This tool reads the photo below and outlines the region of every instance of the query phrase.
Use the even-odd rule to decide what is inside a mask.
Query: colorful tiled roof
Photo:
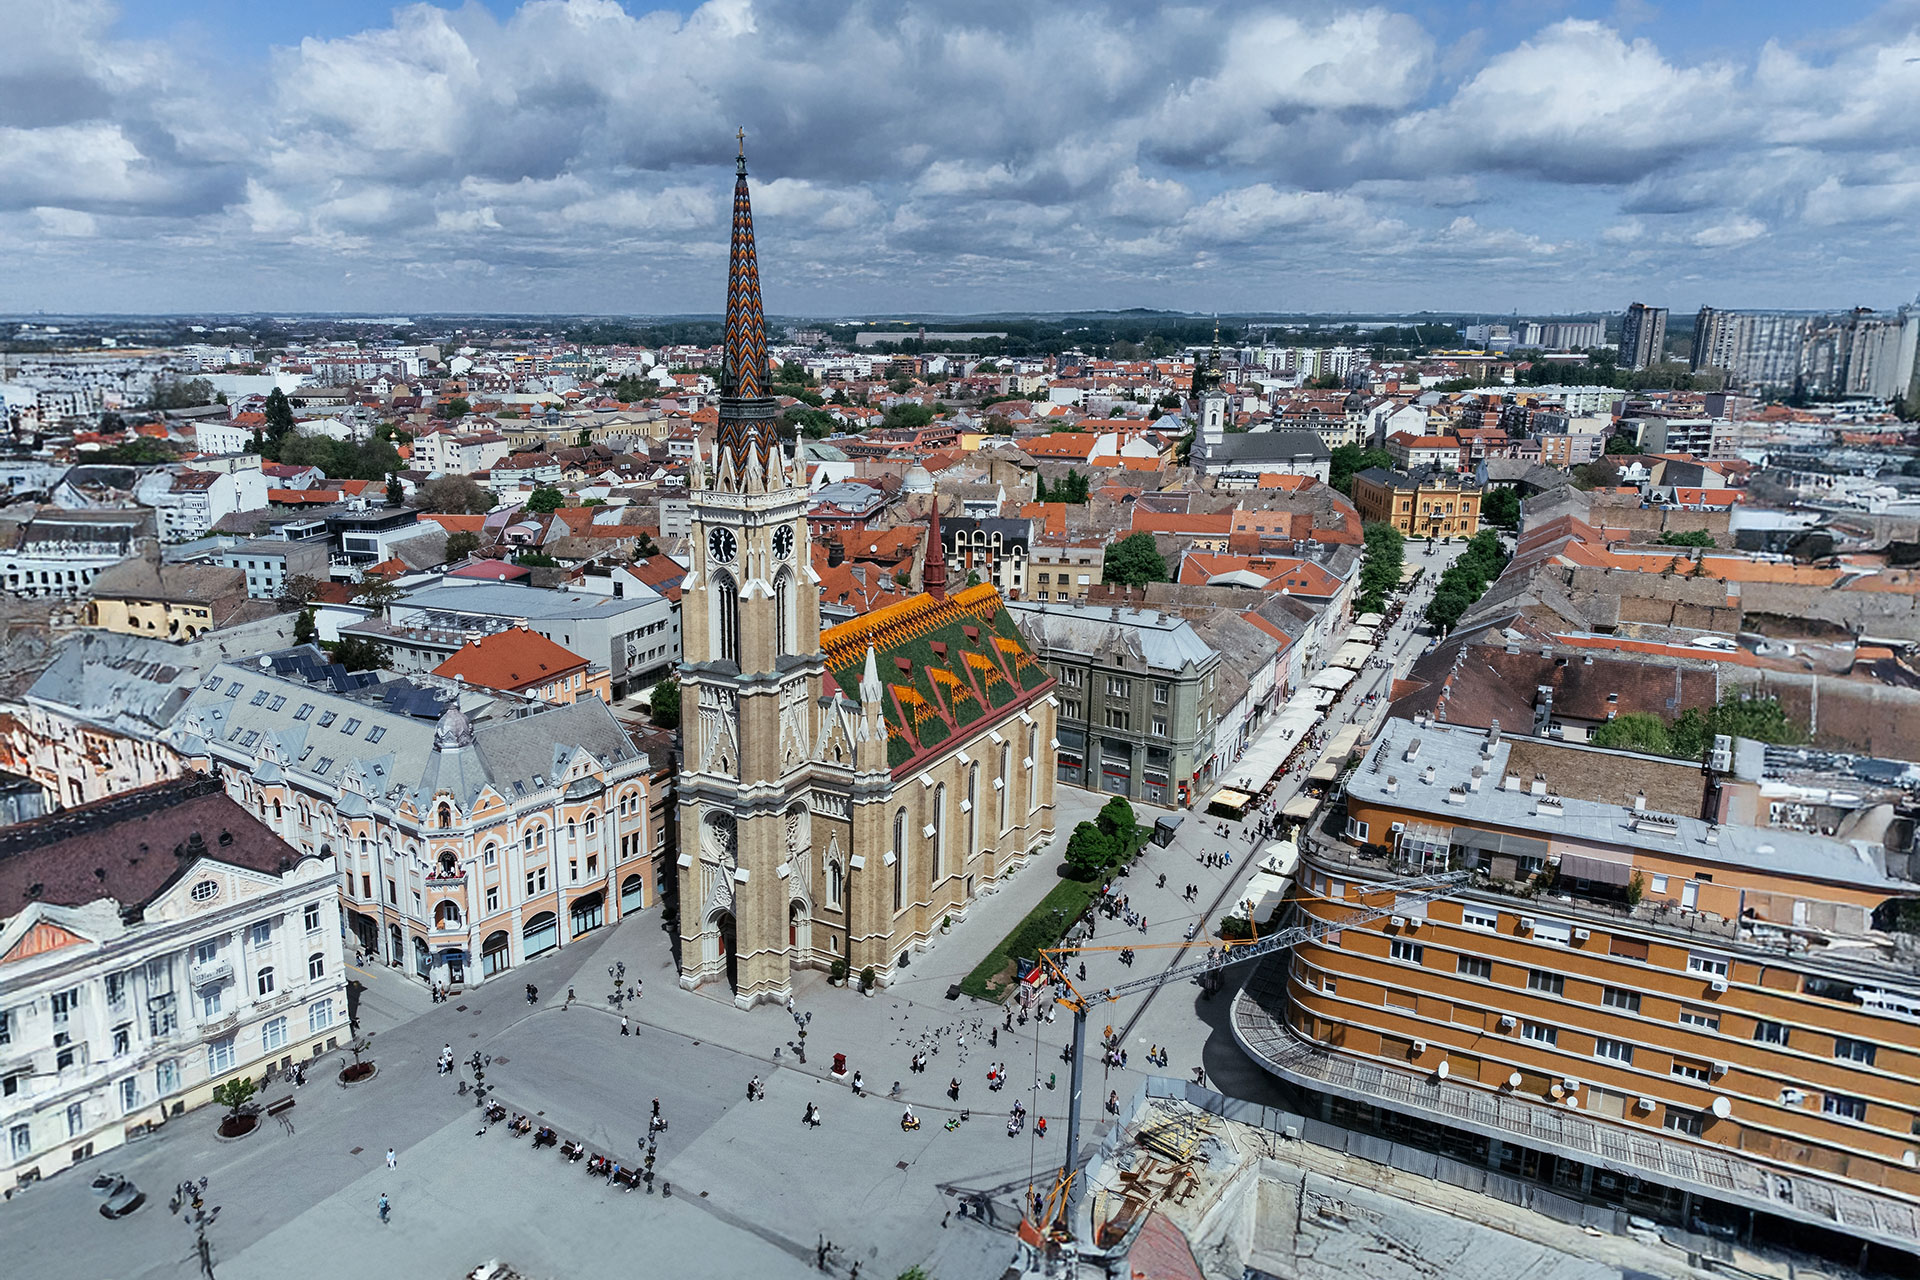
[[[868,646],[873,647],[883,688],[883,709],[888,727],[888,759],[896,774],[987,720],[996,721],[1032,703],[1052,685],[1051,677],[1028,649],[994,586],[980,583],[939,599],[924,593],[831,628],[820,637],[828,672],[848,697],[858,700]]]

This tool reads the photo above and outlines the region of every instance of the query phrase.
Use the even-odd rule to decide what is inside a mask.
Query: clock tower
[[[779,409],[770,391],[768,355],[742,136],[735,188],[718,424],[710,456],[696,443],[688,480],[691,509],[691,569],[683,584],[681,694],[682,769],[679,778],[681,983],[691,988],[725,980],[738,1006],[787,998],[792,966],[812,954],[810,805],[825,665],[820,650],[818,579],[811,566],[806,515],[809,497],[802,463],[786,458],[777,435]]]

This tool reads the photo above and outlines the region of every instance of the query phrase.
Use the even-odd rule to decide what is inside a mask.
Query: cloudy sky
[[[394,7],[371,0],[24,0],[8,5],[0,79],[0,311],[715,312],[722,304],[733,133],[746,127],[768,308],[788,315],[1146,306],[1198,310],[1617,309],[1636,299],[1673,306],[1891,307],[1920,292],[1920,2],[1405,0],[1390,5],[1108,0],[737,0],[650,9],[643,0],[492,0]]]

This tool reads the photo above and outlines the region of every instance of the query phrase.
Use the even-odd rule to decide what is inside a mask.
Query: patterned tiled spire
[[[777,446],[776,422],[769,394],[768,352],[750,204],[742,129],[736,167],[719,417],[717,455],[731,458],[733,475],[745,478],[753,454],[769,455]]]

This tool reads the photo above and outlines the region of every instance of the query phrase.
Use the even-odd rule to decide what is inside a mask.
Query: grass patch
[[[1090,901],[1099,891],[1098,883],[1063,878],[1036,906],[959,984],[964,994],[999,1003],[1014,982],[1014,957],[1036,958],[1040,950],[1056,946],[1073,923],[1084,914]]]

